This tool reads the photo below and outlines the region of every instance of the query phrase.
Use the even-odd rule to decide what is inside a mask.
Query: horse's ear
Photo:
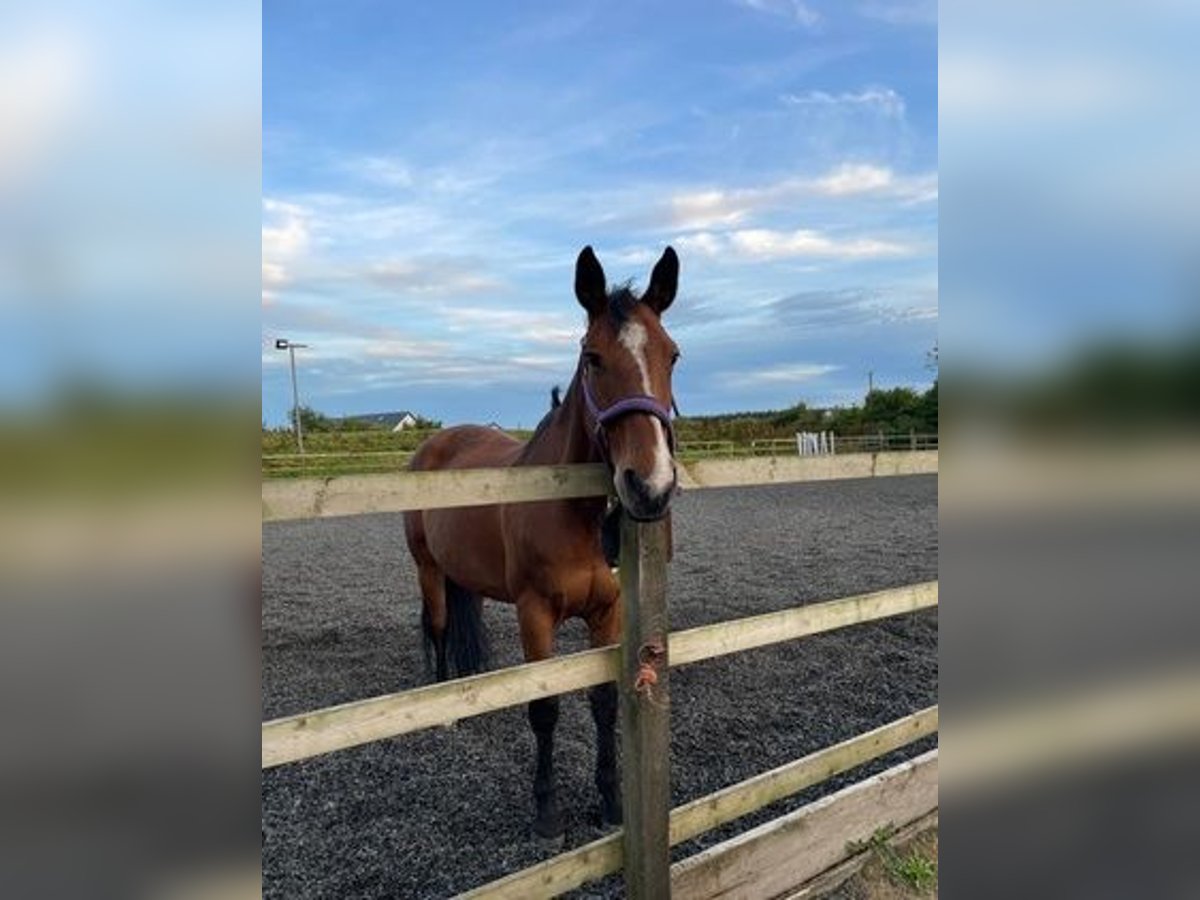
[[[675,298],[678,286],[679,260],[673,248],[668,246],[653,270],[648,288],[642,298],[657,314],[661,315],[671,304]]]
[[[590,316],[599,315],[604,309],[607,302],[607,291],[605,274],[590,245],[580,252],[576,263],[575,284],[575,293],[579,302],[588,312]]]

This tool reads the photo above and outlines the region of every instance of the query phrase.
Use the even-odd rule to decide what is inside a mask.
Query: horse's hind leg
[[[440,682],[449,679],[447,655],[447,611],[445,589],[445,579],[441,569],[431,562],[426,561],[418,563],[418,578],[423,601],[422,624],[425,638],[428,664],[430,649],[434,655],[436,680]]]
[[[620,782],[616,752],[616,722],[618,710],[617,684],[610,682],[592,687],[588,694],[597,733],[597,748],[595,780],[600,797],[600,816],[602,825],[621,825],[623,820]],[[611,600],[603,604],[586,619],[591,647],[603,647],[618,643],[620,639],[621,621],[619,597],[614,595]]]

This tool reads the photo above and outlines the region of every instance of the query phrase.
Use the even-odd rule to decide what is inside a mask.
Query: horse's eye
[[[672,367],[679,361],[681,353],[677,350],[672,353],[670,362]]]
[[[602,368],[602,363],[600,355],[593,351],[584,351],[583,355],[584,363],[589,367],[598,370]]]

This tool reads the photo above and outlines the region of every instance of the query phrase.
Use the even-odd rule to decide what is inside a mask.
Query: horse
[[[588,319],[575,372],[564,396],[552,408],[526,443],[495,429],[470,425],[447,428],[424,440],[408,465],[412,471],[603,462],[607,465],[618,502],[633,519],[650,522],[667,516],[678,482],[671,415],[672,372],[680,352],[660,321],[678,291],[679,260],[669,246],[653,268],[647,288],[639,297],[627,283],[610,290],[602,267],[589,245],[576,258],[574,292]],[[436,680],[448,679],[451,659],[460,676],[480,671],[485,659],[481,599],[487,598],[515,605],[524,657],[528,663],[553,657],[557,630],[568,617],[584,620],[592,648],[618,643],[621,632],[620,586],[602,549],[601,534],[608,498],[593,497],[409,512],[405,514],[405,536],[418,573],[425,641],[436,661]],[[554,730],[560,713],[558,696],[529,702],[528,720],[536,742],[533,833],[554,840],[565,832],[557,798],[553,762]],[[595,783],[599,793],[601,826],[623,823],[616,749],[617,690],[610,682],[590,689],[589,702],[597,733]]]

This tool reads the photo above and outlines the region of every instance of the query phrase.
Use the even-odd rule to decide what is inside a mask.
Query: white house
[[[386,428],[394,433],[416,427],[418,421],[416,416],[407,410],[394,412],[349,416],[344,419],[348,421],[363,422],[377,427]]]

